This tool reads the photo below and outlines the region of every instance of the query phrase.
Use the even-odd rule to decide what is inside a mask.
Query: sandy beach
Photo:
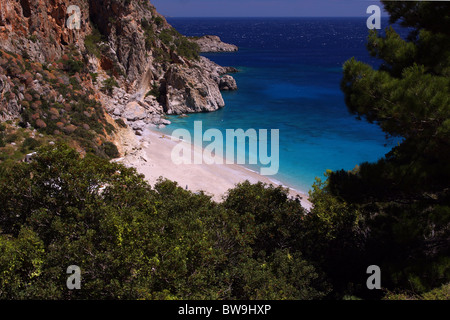
[[[173,148],[181,142],[179,141],[173,141],[171,137],[160,132],[150,129],[146,129],[141,136],[137,136],[130,130],[124,130],[119,134],[122,141],[124,157],[116,160],[127,166],[135,167],[138,172],[144,175],[151,185],[154,185],[157,180],[161,177],[177,182],[180,186],[193,192],[197,192],[203,190],[206,194],[211,195],[214,200],[220,202],[228,190],[232,188],[238,183],[243,182],[247,180],[252,183],[256,183],[259,181],[277,186],[278,184],[266,176],[261,175],[237,164],[175,164],[172,160],[171,155]],[[290,196],[294,197],[300,195],[302,205],[305,209],[310,210],[312,205],[307,199],[307,195],[290,188]],[[183,141],[182,143],[186,143],[193,153],[202,153],[202,149],[194,146]]]

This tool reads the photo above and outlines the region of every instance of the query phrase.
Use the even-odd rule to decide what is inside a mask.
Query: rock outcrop
[[[204,57],[199,56],[196,47],[186,38],[175,31],[147,0],[22,0],[18,1],[0,0],[0,48],[23,58],[25,63],[38,62],[45,68],[49,64],[69,73],[68,77],[58,72],[59,79],[52,80],[70,86],[74,76],[88,94],[100,102],[114,120],[121,119],[139,134],[145,126],[161,126],[171,123],[164,118],[166,114],[182,114],[214,111],[225,106],[220,90],[237,90],[236,82],[228,73],[237,72],[232,68],[221,67]],[[5,99],[5,94],[18,85],[0,69],[0,120],[18,118],[29,104],[23,103],[27,80],[35,83],[35,93],[45,95],[50,92],[45,83],[51,75],[44,74],[41,79],[25,76],[17,81],[25,84]],[[237,47],[222,43],[218,37],[207,36],[196,40],[202,51],[236,51]],[[80,28],[70,29],[66,22],[74,17],[68,9],[73,5],[78,7],[80,12]],[[63,96],[55,93],[57,102],[63,105],[68,103]],[[80,57],[72,60],[72,56]]]
[[[14,84],[5,74],[0,74],[0,98],[1,96],[0,105],[0,121],[6,121],[15,119],[19,117],[21,108],[18,101],[20,99],[14,94],[10,92]]]
[[[91,33],[91,27],[89,23],[89,10],[91,1],[75,0],[54,0],[50,1],[42,0],[22,0],[18,1],[2,0],[0,3],[0,48],[12,52],[19,54],[24,54],[34,60],[42,63],[60,58],[64,53],[68,44],[77,43],[81,48],[84,44],[84,39],[87,34]],[[69,15],[67,11],[70,5],[75,5],[80,8],[82,28],[78,30],[69,29],[66,24]]]
[[[190,40],[194,42],[200,47],[200,51],[205,53],[212,52],[233,52],[238,51],[238,47],[232,44],[225,43],[221,41],[221,40],[218,36],[206,35],[207,36],[197,37],[191,37]]]

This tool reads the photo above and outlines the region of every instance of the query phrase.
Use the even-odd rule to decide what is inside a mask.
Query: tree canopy
[[[365,237],[357,246],[362,247],[366,261],[378,261],[388,277],[384,282],[386,287],[407,290],[420,293],[448,282],[450,277],[449,241],[450,205],[450,85],[450,4],[442,2],[383,2],[390,15],[390,23],[399,22],[401,26],[409,28],[411,34],[404,40],[391,25],[382,33],[370,31],[367,47],[371,55],[382,61],[378,70],[353,58],[345,63],[341,86],[350,112],[358,117],[377,124],[389,135],[401,137],[402,142],[377,163],[364,163],[352,172],[339,171],[330,173],[326,192],[343,202],[355,205],[360,214],[359,233]]]
[[[289,199],[285,190],[260,184],[244,183],[231,190],[223,204],[216,204],[208,195],[192,193],[167,180],[162,180],[153,188],[134,170],[88,154],[84,159],[74,150],[63,145],[42,147],[31,163],[19,163],[0,171],[0,298],[7,299],[317,299],[328,293],[329,287],[315,267],[304,258],[295,242],[305,212],[298,201]],[[81,268],[81,290],[68,290],[66,268],[75,264]]]

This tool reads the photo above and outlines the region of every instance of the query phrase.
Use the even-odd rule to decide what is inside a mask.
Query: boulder
[[[129,124],[132,129],[136,131],[144,131],[145,128],[147,124],[142,120],[140,120],[138,121],[132,122]]]
[[[219,81],[219,89],[224,91],[237,90],[237,85],[235,80],[232,76],[228,75],[225,75],[221,77]]]
[[[122,115],[122,117],[123,117],[130,121],[136,121],[144,119],[147,117],[147,111],[136,101],[132,101],[126,105],[125,109]]]
[[[178,114],[198,112],[206,112],[215,111],[225,106],[225,104],[219,89],[218,83],[211,77],[209,73],[204,70],[197,68],[190,68],[182,66],[173,66],[165,73],[165,83],[166,101],[165,110],[167,114]]]

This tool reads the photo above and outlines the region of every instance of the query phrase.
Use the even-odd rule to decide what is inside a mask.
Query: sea
[[[240,71],[232,76],[237,80],[238,91],[222,92],[226,105],[223,109],[209,113],[191,114],[186,117],[170,116],[171,125],[158,130],[170,135],[176,129],[186,129],[194,135],[194,121],[202,121],[203,131],[212,128],[222,130],[224,137],[226,129],[268,129],[279,129],[279,169],[276,175],[269,177],[276,182],[307,193],[311,188],[317,176],[323,180],[326,170],[351,170],[363,162],[374,162],[386,155],[398,141],[382,132],[379,126],[357,118],[348,112],[340,86],[343,75],[343,63],[352,57],[378,68],[380,61],[370,56],[366,48],[368,32],[365,17],[355,18],[168,18],[168,22],[185,36],[217,35],[225,42],[237,45],[240,51],[231,53],[209,53],[204,56],[223,66],[232,66]],[[257,171],[261,165],[246,165],[248,169]],[[382,29],[388,26],[388,19],[382,19]]]

